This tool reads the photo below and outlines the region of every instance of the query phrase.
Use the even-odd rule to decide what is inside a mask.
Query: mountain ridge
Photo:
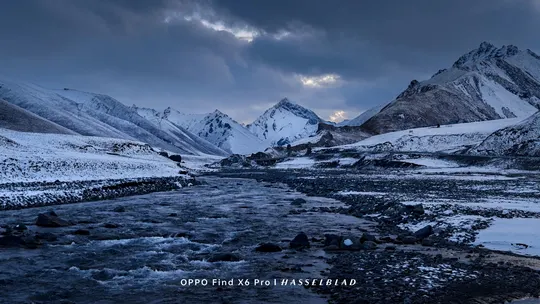
[[[376,134],[428,126],[489,120],[505,118],[521,117],[525,118],[531,115],[540,108],[540,57],[530,50],[523,51],[512,45],[498,48],[488,42],[482,42],[479,47],[463,55],[448,69],[441,69],[429,79],[424,81],[413,80],[405,90],[372,117],[363,123],[362,127],[369,133]]]

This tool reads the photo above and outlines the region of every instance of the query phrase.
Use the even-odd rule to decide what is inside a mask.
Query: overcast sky
[[[311,109],[325,119],[335,116],[353,117],[371,107],[392,99],[408,86],[411,79],[427,79],[439,69],[448,67],[463,54],[475,48],[484,40],[497,45],[512,44],[540,52],[540,0],[282,0],[20,0],[2,0],[0,12],[0,76],[32,82],[48,87],[67,87],[108,94],[127,104],[162,109],[169,106],[188,113],[206,113],[218,108],[240,122],[251,122],[267,108],[285,97]]]

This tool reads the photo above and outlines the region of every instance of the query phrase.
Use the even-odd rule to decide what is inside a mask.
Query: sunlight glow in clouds
[[[234,35],[237,39],[244,40],[248,42],[252,42],[254,38],[260,34],[258,32],[252,29],[246,28],[235,28],[227,27],[224,23],[220,22],[212,22],[203,18],[196,14],[189,16],[183,16],[176,14],[169,14],[164,20],[165,23],[169,23],[176,19],[182,19],[189,22],[198,22],[207,28],[211,29],[215,31],[224,31]]]
[[[326,87],[338,84],[338,83],[341,79],[340,75],[334,74],[327,74],[325,75],[308,77],[310,76],[299,76],[299,78],[301,82],[304,86],[309,87],[317,88]]]
[[[330,114],[329,120],[333,122],[340,122],[344,120],[348,119],[348,115],[345,111],[341,110],[337,110],[339,111],[335,111],[331,116]]]

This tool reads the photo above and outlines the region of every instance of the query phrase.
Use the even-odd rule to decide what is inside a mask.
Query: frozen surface
[[[518,218],[510,219],[496,218],[493,223],[489,228],[480,231],[477,237],[476,244],[480,244],[492,250],[509,251],[520,254],[527,255],[531,255],[540,256],[540,219],[536,218]],[[524,244],[528,246],[520,245]]]

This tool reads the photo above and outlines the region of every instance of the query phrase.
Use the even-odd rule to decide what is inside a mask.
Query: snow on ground
[[[433,168],[451,168],[460,167],[457,163],[445,160],[436,159],[432,158],[420,158],[418,159],[410,159],[404,160],[404,162],[411,163],[428,167]]]
[[[199,171],[213,171],[216,169],[211,169],[204,166],[207,165],[212,164],[219,161],[223,159],[223,157],[211,155],[200,156],[184,155],[186,156],[182,156],[182,165],[187,168],[192,170]]]
[[[37,181],[64,181],[110,179],[175,176],[179,175],[179,168],[176,163],[154,152],[148,144],[118,139],[72,135],[46,134],[29,133],[0,129],[0,138],[6,139],[0,143],[0,183],[26,182]]]
[[[454,227],[458,228],[450,238],[450,240],[454,241],[459,242],[463,241],[467,236],[467,232],[472,231],[472,226],[480,221],[486,220],[487,218],[479,216],[469,215],[451,215],[446,217],[442,217],[436,220],[432,221],[424,221],[412,224],[413,223],[401,224],[397,225],[402,229],[407,230],[414,232],[430,224],[434,229],[440,228],[445,229],[449,227]]]
[[[503,198],[494,198],[492,197],[484,199],[480,199],[476,201],[451,199],[453,200],[445,199],[432,199],[428,201],[408,201],[402,203],[404,204],[411,205],[422,204],[426,206],[446,204],[455,205],[460,205],[472,208],[473,209],[485,209],[508,210],[518,210],[532,212],[540,212],[540,195],[538,199],[530,198],[515,198],[511,199]]]
[[[300,139],[291,143],[291,146],[295,146],[303,144],[314,143],[316,143],[320,141],[323,135],[324,134],[320,133],[319,134],[312,136]]]
[[[418,152],[422,151],[429,152],[446,151],[456,149],[461,147],[479,144],[488,136],[499,129],[515,124],[523,120],[523,118],[501,119],[497,120],[447,125],[443,125],[439,128],[435,127],[426,127],[387,133],[374,136],[353,144],[341,146],[340,148],[347,149],[353,148],[363,150],[385,149],[386,148],[395,151],[413,151]],[[382,147],[383,144],[389,147]]]
[[[534,218],[517,218],[509,219],[495,218],[493,223],[486,230],[481,230],[477,236],[475,244],[480,244],[489,249],[504,251],[510,251],[519,254],[540,256],[540,219]],[[520,245],[522,244],[527,246]]]
[[[315,160],[311,159],[307,157],[299,157],[282,162],[275,165],[275,168],[280,169],[299,169],[308,168],[312,167],[315,163]]]

